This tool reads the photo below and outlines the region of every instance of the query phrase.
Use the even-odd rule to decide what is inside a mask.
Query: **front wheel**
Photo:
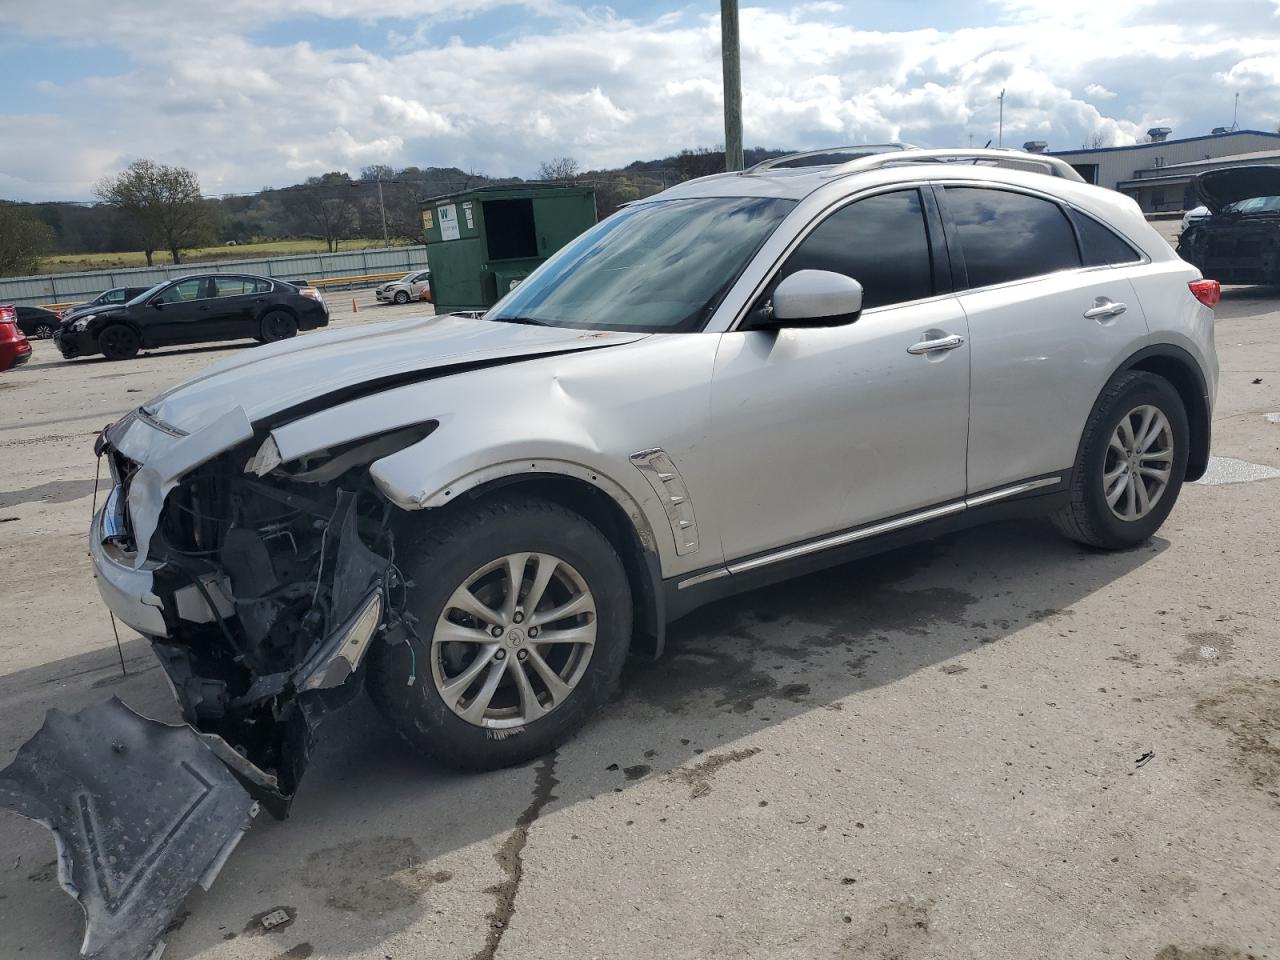
[[[98,346],[103,355],[110,360],[127,360],[136,356],[140,348],[140,339],[138,335],[132,328],[118,323],[107,327],[98,334]]]
[[[1176,390],[1166,379],[1140,370],[1117,374],[1104,389],[1085,428],[1072,478],[1070,503],[1054,517],[1055,526],[1068,537],[1088,545],[1109,549],[1122,549],[1142,543],[1155,534],[1172,510],[1184,479],[1189,455],[1189,427],[1186,411]]]
[[[374,651],[368,685],[375,704],[396,731],[420,752],[460,768],[491,769],[523,762],[555,748],[575,733],[616,687],[628,647],[632,623],[631,592],[622,563],[608,539],[583,517],[552,503],[527,496],[478,503],[430,526],[409,547],[405,575],[411,583],[406,606],[416,619],[418,637]]]
[[[401,305],[405,304],[410,300],[409,295],[405,290],[400,290],[395,293],[393,298],[395,303]]]

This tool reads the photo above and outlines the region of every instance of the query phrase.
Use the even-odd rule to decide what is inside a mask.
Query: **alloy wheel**
[[[1121,418],[1110,439],[1105,458],[1101,482],[1106,501],[1113,514],[1123,521],[1135,521],[1143,518],[1156,506],[1168,487],[1174,460],[1173,432],[1167,416],[1154,405],[1140,405]]]
[[[437,621],[431,643],[431,673],[438,694],[455,714],[475,726],[498,729],[519,727],[534,722],[564,704],[582,678],[594,650],[597,623],[595,600],[584,578],[568,562],[546,553],[514,553],[492,561],[470,575],[450,596]]]

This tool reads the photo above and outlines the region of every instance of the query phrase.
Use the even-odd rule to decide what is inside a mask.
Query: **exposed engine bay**
[[[405,586],[396,569],[393,519],[403,515],[369,482],[366,463],[429,434],[431,425],[409,428],[273,467],[263,478],[245,470],[263,467],[242,448],[217,457],[189,474],[169,493],[149,550],[149,559],[160,564],[154,573],[154,592],[161,602],[169,635],[152,643],[173,687],[185,719],[200,732],[218,735],[249,764],[235,764],[250,790],[276,816],[283,816],[307,762],[314,726],[325,713],[351,700],[359,691],[357,672],[376,634],[393,642],[411,628],[400,612]],[[123,550],[134,546],[125,504],[135,464],[107,447],[118,482],[114,539]],[[204,623],[184,618],[192,588],[198,592]]]

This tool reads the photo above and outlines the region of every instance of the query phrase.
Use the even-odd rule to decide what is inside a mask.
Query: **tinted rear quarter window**
[[[946,187],[946,203],[957,226],[970,287],[975,288],[1038,276],[1082,266],[1073,230],[1064,212],[1056,203],[1027,195],[998,189],[959,187]]]
[[[810,233],[788,259],[778,275],[778,279],[802,269],[825,270],[843,274],[857,280],[864,288],[864,309],[930,297],[934,292],[929,239],[918,190],[903,190],[874,196],[851,204],[833,213]]]
[[[1127,242],[1110,229],[1087,215],[1075,211],[1074,217],[1079,234],[1082,257],[1085,266],[1096,266],[1132,263],[1142,259],[1140,254]]]

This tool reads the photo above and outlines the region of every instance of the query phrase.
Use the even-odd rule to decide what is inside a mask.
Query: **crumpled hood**
[[[147,414],[184,432],[195,431],[240,405],[252,423],[316,398],[373,381],[428,372],[453,365],[491,362],[565,351],[631,343],[644,338],[645,334],[532,326],[445,315],[392,321],[315,334],[249,350],[215,364],[145,405]]]
[[[1280,165],[1248,165],[1208,171],[1199,175],[1194,182],[1195,191],[1199,199],[1212,213],[1217,214],[1227,205],[1242,200],[1264,196],[1280,196]]]

